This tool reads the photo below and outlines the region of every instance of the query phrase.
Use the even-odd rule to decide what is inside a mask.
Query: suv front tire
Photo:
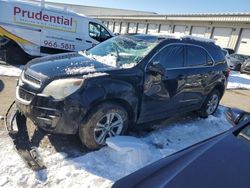
[[[126,110],[121,106],[116,104],[108,103],[104,103],[100,105],[99,105],[91,111],[84,122],[80,125],[79,130],[79,135],[82,142],[85,146],[90,149],[98,149],[105,145],[106,138],[121,135],[126,133],[128,125],[128,114]]]

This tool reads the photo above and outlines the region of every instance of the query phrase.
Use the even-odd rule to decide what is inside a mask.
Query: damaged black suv
[[[225,90],[229,73],[225,59],[220,47],[208,40],[207,41],[192,37],[175,38],[171,37],[161,37],[146,35],[136,34],[117,36],[106,41],[85,52],[68,53],[44,57],[32,60],[25,67],[18,82],[16,90],[16,102],[18,110],[25,116],[29,118],[39,127],[53,133],[72,134],[79,134],[82,142],[90,149],[95,149],[104,145],[107,137],[125,134],[128,126],[156,120],[191,111],[198,111],[203,118],[214,113]]]

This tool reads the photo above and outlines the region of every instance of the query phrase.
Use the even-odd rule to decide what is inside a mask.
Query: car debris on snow
[[[152,145],[150,146],[149,144],[138,138],[130,136],[115,136],[117,137],[113,137],[107,138],[106,142],[109,148],[111,148],[113,151],[110,157],[115,163],[120,163],[118,162],[123,161],[131,170],[132,168],[136,169],[140,168],[144,166],[151,161],[156,157],[157,159],[160,155],[160,154],[156,148]],[[159,156],[157,158],[157,152]]]

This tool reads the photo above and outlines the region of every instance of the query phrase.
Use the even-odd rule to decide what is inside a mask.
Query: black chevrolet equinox
[[[121,35],[110,39],[98,45],[87,51],[61,54],[34,59],[26,65],[19,79],[16,90],[16,100],[17,108],[24,116],[29,118],[39,127],[53,133],[70,134],[79,134],[81,140],[88,148],[93,149],[99,148],[105,144],[106,138],[126,133],[128,126],[170,117],[175,115],[192,111],[198,111],[201,117],[207,117],[215,112],[226,88],[229,71],[221,48],[212,41],[189,36],[176,38],[172,37],[163,37],[138,34],[132,35]]]

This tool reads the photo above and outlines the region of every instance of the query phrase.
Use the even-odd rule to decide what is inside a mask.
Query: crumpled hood
[[[26,65],[25,70],[29,75],[36,77],[39,75],[39,77],[55,78],[56,77],[64,77],[72,75],[85,75],[91,73],[98,72],[102,72],[114,69],[117,69],[113,67],[108,65],[107,65],[89,58],[77,52],[73,52],[71,53],[67,53],[54,55],[38,58],[32,60]]]

